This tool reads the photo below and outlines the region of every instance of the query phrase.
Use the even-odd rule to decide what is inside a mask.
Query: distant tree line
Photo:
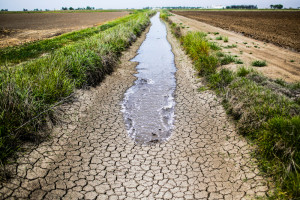
[[[76,9],[72,7],[67,8],[69,7],[62,7],[61,11],[62,10],[95,10],[95,7],[86,6],[88,7],[84,8],[76,8]]]
[[[185,7],[179,6],[177,7],[161,7],[159,8],[166,9],[200,9],[203,7]],[[145,7],[142,9],[153,9],[153,7]]]
[[[258,9],[257,5],[232,5],[230,6],[226,6],[226,9]]]
[[[1,11],[8,11],[8,9],[1,9]]]
[[[281,4],[278,4],[274,5],[270,5],[270,8],[273,9],[282,9],[283,7],[283,5]]]

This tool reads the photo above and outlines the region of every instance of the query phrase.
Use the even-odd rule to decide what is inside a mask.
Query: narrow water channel
[[[174,120],[174,110],[175,102],[173,97],[176,85],[175,75],[176,69],[174,62],[174,56],[171,50],[171,46],[167,39],[167,32],[165,24],[159,19],[159,13],[150,19],[152,24],[144,42],[143,42],[138,51],[138,55],[132,60],[138,62],[136,80],[133,86],[126,91],[122,105],[125,122],[129,135],[136,143],[143,144],[148,144],[166,141],[170,137]]]

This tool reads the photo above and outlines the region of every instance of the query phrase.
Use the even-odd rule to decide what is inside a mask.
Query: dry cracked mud
[[[176,105],[175,110],[175,126],[172,136],[167,142],[150,145],[136,145],[127,134],[121,109],[121,103],[124,93],[133,83],[136,63],[129,62],[145,37],[145,33],[122,57],[120,66],[97,87],[77,92],[77,101],[61,106],[64,111],[60,116],[62,123],[54,127],[49,140],[32,149],[20,157],[16,163],[9,166],[14,171],[14,177],[7,182],[0,184],[0,199],[155,199],[252,199],[256,196],[265,196],[270,189],[268,182],[260,173],[256,165],[256,161],[250,156],[251,148],[244,139],[236,133],[233,123],[228,119],[224,110],[214,93],[210,91],[198,93],[197,88],[201,83],[194,75],[191,63],[180,47],[175,38],[169,34],[168,39],[172,45],[175,56],[177,86],[175,94]]]

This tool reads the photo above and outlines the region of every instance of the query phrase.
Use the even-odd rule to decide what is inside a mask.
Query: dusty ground
[[[78,101],[62,107],[64,111],[60,116],[65,121],[53,129],[52,138],[27,153],[19,159],[18,164],[11,166],[15,174],[13,179],[6,183],[0,185],[0,192],[2,199],[7,197],[39,199],[139,199],[252,199],[255,195],[263,196],[270,190],[266,181],[260,174],[256,166],[255,161],[250,155],[251,149],[245,140],[236,133],[223,108],[213,93],[208,91],[199,94],[197,87],[202,83],[195,79],[191,63],[174,38],[169,35],[168,38],[174,48],[175,60],[178,71],[176,72],[177,86],[175,97],[176,105],[175,109],[176,119],[173,134],[167,142],[150,146],[134,144],[126,132],[121,109],[121,103],[124,93],[134,82],[135,64],[127,60],[133,58],[144,36],[128,51],[121,58],[122,63],[114,73],[106,78],[98,87],[85,91],[77,91]]]
[[[263,41],[270,42],[279,46],[290,48],[300,52],[300,39],[299,41],[300,33],[300,11],[173,11],[174,13],[193,19],[213,25],[224,29],[233,31],[238,32],[243,34]]]
[[[227,49],[223,49],[224,52],[229,52],[233,55],[237,55],[239,59],[240,59],[244,62],[243,66],[251,66],[251,62],[255,60],[267,60],[267,66],[259,68],[254,68],[271,78],[281,78],[289,82],[300,81],[300,53],[295,52],[290,50],[279,47],[272,44],[263,42],[258,40],[247,37],[237,33],[226,30],[192,19],[184,17],[179,15],[176,15],[169,18],[174,22],[183,25],[187,28],[182,29],[185,33],[189,31],[195,31],[212,32],[208,36],[208,38],[211,38],[213,42],[217,42],[224,47],[233,44],[238,46],[235,48]],[[228,37],[230,41],[226,43],[221,40],[216,40],[216,37],[220,35]],[[235,69],[239,65],[231,64],[225,67]],[[213,32],[218,32],[219,35],[214,35]]]
[[[62,34],[68,32],[90,27],[101,24],[105,22],[110,21],[116,18],[124,16],[128,14],[128,12],[87,12],[83,13],[35,13],[13,14],[0,14],[0,48],[10,46],[21,44],[27,42],[48,38]]]

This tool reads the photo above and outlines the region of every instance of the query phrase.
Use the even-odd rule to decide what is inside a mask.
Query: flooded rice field
[[[151,144],[165,141],[170,137],[174,120],[174,110],[175,102],[173,97],[176,86],[175,74],[176,70],[174,62],[174,56],[171,50],[171,46],[167,39],[167,32],[165,24],[160,20],[158,12],[151,20],[152,25],[146,38],[138,51],[138,54],[132,61],[138,62],[137,71],[135,75],[137,79],[132,87],[127,90],[124,96],[123,104],[122,104],[125,121],[129,135],[137,144]]]

